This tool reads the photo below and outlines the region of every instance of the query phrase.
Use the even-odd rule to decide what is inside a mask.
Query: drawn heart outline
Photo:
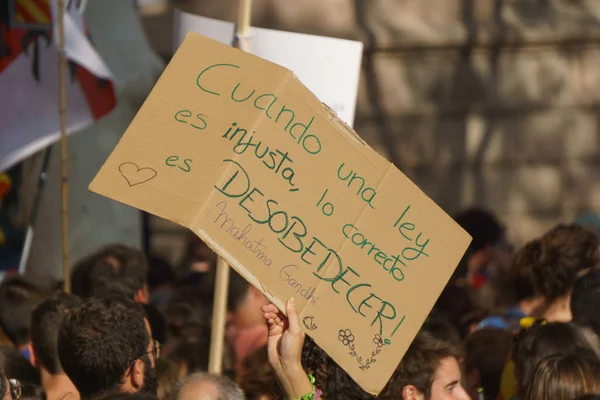
[[[145,167],[141,168],[136,164],[132,162],[124,162],[118,166],[119,171],[130,187],[131,187],[147,182],[157,176],[157,171],[149,167]]]

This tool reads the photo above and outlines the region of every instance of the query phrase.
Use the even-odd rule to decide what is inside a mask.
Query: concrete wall
[[[133,0],[89,0],[86,12],[86,20],[95,45],[116,78],[118,102],[116,109],[103,120],[69,139],[69,215],[71,260],[74,261],[107,243],[119,242],[139,247],[141,243],[140,212],[134,209],[87,191],[87,186],[116,144],[152,87],[163,67],[163,63],[149,47],[136,14]],[[60,197],[60,177],[59,146],[55,144],[49,170],[49,176],[39,212],[37,228],[28,269],[48,271],[56,276],[62,276]],[[26,189],[31,197],[36,183],[40,160],[39,156],[27,161],[28,179]]]

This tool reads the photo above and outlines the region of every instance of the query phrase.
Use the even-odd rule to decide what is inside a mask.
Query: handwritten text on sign
[[[367,392],[378,393],[387,382],[465,250],[470,238],[405,176],[377,154],[315,98],[287,69],[190,33],[121,140],[90,186],[91,190],[171,220],[192,229],[281,309],[286,299],[296,296],[304,328]]]

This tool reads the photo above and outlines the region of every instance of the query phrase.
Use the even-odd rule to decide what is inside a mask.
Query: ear
[[[141,304],[148,304],[149,300],[149,289],[147,284],[144,284],[142,288],[139,289],[136,293],[134,301]]]
[[[406,385],[402,390],[402,399],[405,400],[415,400],[419,398],[420,391],[413,385]]]
[[[37,357],[36,357],[32,343],[30,342],[28,345],[28,347],[29,359],[32,365],[38,369],[40,368],[40,365],[38,363]]]
[[[139,359],[134,362],[129,378],[129,381],[132,389],[136,392],[143,386],[144,382],[144,369],[145,367],[143,362]]]

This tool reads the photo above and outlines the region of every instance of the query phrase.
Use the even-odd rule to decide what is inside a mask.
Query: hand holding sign
[[[396,168],[369,148],[354,131],[347,127],[286,69],[198,35],[189,34],[108,160],[89,187],[94,191],[190,228],[283,311],[285,299],[296,297],[300,327],[368,392],[377,394],[386,384],[469,244],[470,237]]]

